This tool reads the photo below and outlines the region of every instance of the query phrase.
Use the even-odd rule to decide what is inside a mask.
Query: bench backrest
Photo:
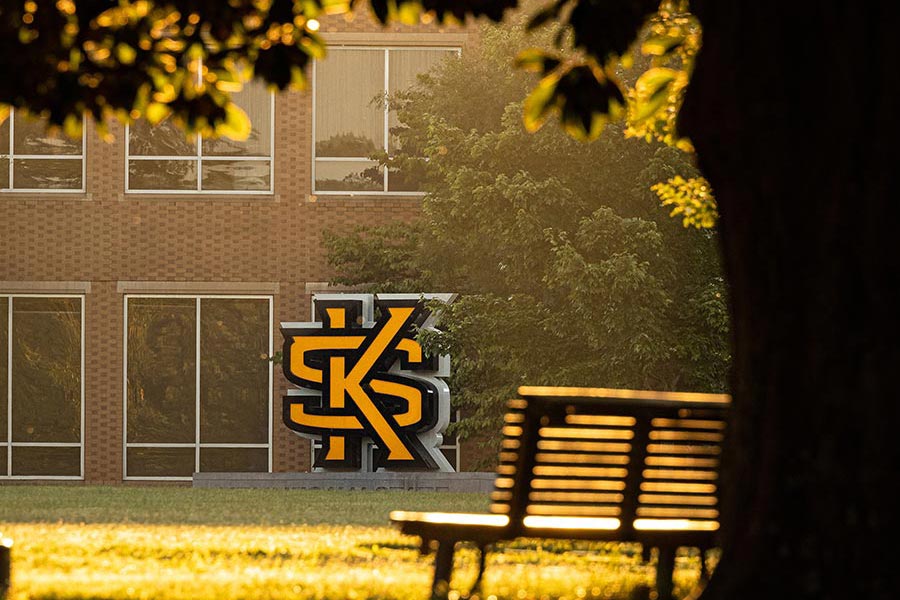
[[[527,528],[580,528],[597,531],[616,531],[616,539],[639,540],[643,531],[713,531],[718,529],[718,470],[729,399],[727,395],[599,389],[595,388],[520,388],[520,398],[510,401],[505,424],[491,512],[509,515],[513,535],[527,535]]]

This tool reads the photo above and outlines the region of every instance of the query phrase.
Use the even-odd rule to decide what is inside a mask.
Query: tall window
[[[0,478],[81,479],[83,472],[83,297],[56,296],[0,295]]]
[[[416,195],[421,193],[419,183],[399,171],[385,170],[369,157],[374,153],[396,151],[397,140],[390,135],[390,129],[398,124],[397,117],[387,101],[391,96],[414,85],[419,74],[425,73],[446,57],[460,53],[458,48],[368,47],[331,47],[325,61],[317,61],[314,66],[314,192],[318,194],[365,194]]]
[[[13,108],[10,115],[0,126],[0,188],[3,192],[20,191],[30,191],[77,192],[84,191],[84,132],[80,139],[72,139],[62,133],[50,134],[46,131],[46,121],[27,118]]]
[[[187,136],[167,119],[153,127],[145,121],[140,121],[129,127],[127,135],[127,158],[126,189],[130,192],[159,193],[242,193],[271,193],[273,189],[272,171],[274,146],[273,126],[274,96],[261,82],[253,81],[246,84],[241,91],[232,94],[232,100],[246,112],[252,123],[252,130],[247,140],[239,142],[225,138],[203,139],[198,135]]]
[[[267,358],[271,353],[271,299],[266,297],[241,297],[127,296],[125,302],[126,335],[125,402],[125,479],[190,479],[194,472],[266,472],[271,470],[271,367]]]

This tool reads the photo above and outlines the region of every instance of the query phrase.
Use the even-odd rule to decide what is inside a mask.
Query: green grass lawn
[[[480,511],[487,507],[485,495],[436,493],[275,490],[216,490],[158,487],[0,486],[0,533],[14,540],[12,598],[57,599],[277,599],[414,599],[426,599],[431,575],[431,559],[418,556],[418,539],[400,535],[387,525],[387,514],[392,509]],[[639,548],[633,545],[522,541],[501,547],[489,556],[482,597],[515,600],[534,598],[628,598],[653,582],[653,567],[641,564]],[[475,576],[477,553],[465,548],[459,552],[453,588],[466,590]],[[679,558],[678,593],[686,593],[696,579],[697,557]]]

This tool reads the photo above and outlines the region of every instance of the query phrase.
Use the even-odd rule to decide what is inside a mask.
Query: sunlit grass
[[[431,559],[418,556],[418,539],[402,536],[385,524],[390,509],[480,510],[486,500],[477,495],[364,492],[290,492],[279,490],[201,490],[158,488],[84,488],[13,487],[0,489],[0,532],[14,539],[14,598],[54,599],[125,598],[197,599],[316,598],[426,599],[431,576]],[[639,548],[633,545],[572,543],[561,541],[520,541],[491,554],[483,588],[485,596],[514,600],[533,598],[625,598],[653,582],[653,567],[641,564]],[[476,552],[465,548],[459,554],[454,588],[467,589],[475,576]],[[685,557],[679,563],[680,592],[685,593],[696,577],[696,560]],[[205,511],[207,524],[200,524]]]

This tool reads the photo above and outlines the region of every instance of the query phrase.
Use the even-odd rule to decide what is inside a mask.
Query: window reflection
[[[82,151],[82,139],[73,139],[60,132],[48,133],[46,125],[46,121],[25,117],[17,110],[13,116],[14,124],[14,136],[13,153],[17,155],[80,155]]]
[[[271,149],[272,116],[271,111],[272,95],[262,83],[257,81],[253,81],[246,84],[242,90],[232,94],[232,101],[245,111],[251,122],[252,128],[247,140],[237,141],[223,137],[203,140],[203,156],[269,156]]]
[[[385,93],[384,77],[385,63],[383,50],[359,50],[333,49],[326,60],[318,62],[316,68],[316,156],[325,156],[365,158],[372,150],[384,148],[384,110],[376,100]]]
[[[315,192],[417,192],[422,190],[422,165],[411,164],[392,167],[385,179],[382,169],[367,159],[378,153],[397,149],[399,142],[395,135],[389,138],[389,131],[399,125],[395,110],[390,110],[390,97],[415,85],[419,76],[435,67],[440,61],[459,52],[451,49],[406,48],[383,48],[363,49],[331,48],[327,59],[316,63],[315,84]],[[333,158],[355,158],[359,161],[334,161]]]
[[[39,298],[17,297],[12,299],[13,316],[12,341],[12,442],[79,442],[81,425],[81,329],[80,300],[72,298]]]
[[[382,168],[374,161],[318,161],[316,165],[316,189],[323,191],[383,191],[384,180]]]
[[[77,447],[41,447],[17,446],[13,448],[12,461],[12,476],[57,476],[79,477],[81,472],[81,449]]]
[[[6,297],[0,297],[0,442],[8,442],[8,407],[7,402],[8,380],[8,321],[9,299]],[[5,454],[4,460],[0,461],[0,467],[2,467],[2,474],[5,474],[6,467]]]
[[[195,470],[195,451],[194,447],[186,448],[147,448],[141,447],[127,449],[127,477],[190,477]]]
[[[200,385],[201,443],[268,443],[268,363],[265,359],[268,353],[268,303],[260,300],[244,299],[202,299],[200,341],[201,354],[200,365]]]
[[[82,298],[73,297],[1,296],[0,301],[0,476],[59,477],[80,477],[82,455],[81,438],[82,416]]]
[[[128,301],[128,336],[127,409],[128,441],[162,443],[193,442],[195,437],[195,383],[196,379],[195,346],[195,300],[179,298],[135,298]]]
[[[46,120],[33,118],[13,109],[9,117],[0,126],[0,188],[6,191],[31,190],[82,191],[84,186],[83,169],[83,152],[84,136],[74,140],[60,131],[48,132]]]
[[[146,120],[139,120],[129,127],[129,153],[133,156],[180,156],[191,157],[197,154],[196,136],[192,135],[188,136],[167,118],[156,125],[150,125]]]
[[[268,449],[262,448],[201,448],[200,467],[200,472],[266,472],[268,463]]]
[[[255,161],[245,160],[241,161],[227,160],[202,160],[202,189],[207,190],[232,190],[236,189],[249,190],[270,190],[270,163],[266,161]]]
[[[152,298],[130,297],[127,301],[127,428],[126,448],[127,476],[135,478],[188,477],[196,470],[268,471],[270,407],[270,315],[269,300],[265,298],[172,297]],[[177,444],[185,447],[159,447],[165,444]]]
[[[20,159],[16,158],[13,162],[13,177],[17,189],[51,189],[62,190],[82,188],[82,160],[60,159]]]
[[[128,190],[154,192],[205,192],[228,191],[267,192],[272,190],[272,165],[273,97],[262,82],[252,81],[245,84],[242,90],[232,94],[232,101],[247,114],[251,122],[251,131],[247,140],[234,140],[224,137],[200,140],[196,135],[186,136],[182,130],[167,119],[153,127],[143,119],[130,126],[128,132]]]
[[[129,162],[129,189],[154,190],[162,191],[169,190],[195,190],[197,186],[197,164],[195,160],[134,160]]]
[[[457,51],[419,49],[409,50],[398,49],[389,51],[389,63],[390,67],[388,92],[390,96],[406,91],[416,85],[420,75],[427,73],[450,55],[455,55]],[[399,125],[397,114],[395,110],[389,110],[389,128],[393,129]],[[398,143],[396,137],[391,137],[390,142],[391,148],[396,148]]]

